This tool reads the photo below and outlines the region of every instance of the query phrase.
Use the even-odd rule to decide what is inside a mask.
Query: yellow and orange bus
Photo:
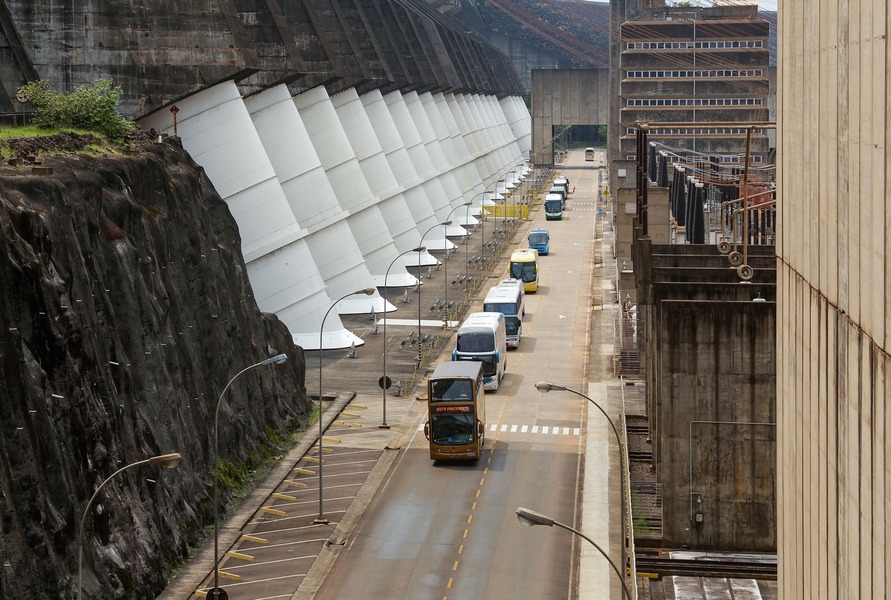
[[[453,361],[440,363],[428,381],[428,419],[423,429],[429,443],[431,460],[479,460],[485,440],[485,397],[482,368],[482,363],[477,361]]]
[[[520,280],[524,283],[525,292],[530,293],[534,293],[538,288],[539,278],[538,255],[538,251],[534,249],[520,249],[515,251],[511,254],[510,261],[510,277]]]

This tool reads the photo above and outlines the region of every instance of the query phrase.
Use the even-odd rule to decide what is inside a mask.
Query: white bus
[[[469,314],[456,333],[456,348],[452,354],[452,360],[473,360],[481,362],[484,381],[484,390],[497,390],[505,372],[507,359],[505,322],[504,315],[499,312],[478,312]]]
[[[520,315],[525,317],[525,286],[522,280],[514,278],[504,278],[496,285],[503,288],[515,289],[519,291],[522,302],[521,303],[521,310]]]
[[[524,303],[525,293],[518,288],[522,286],[512,285],[508,287],[494,286],[488,291],[483,303],[483,311],[488,312],[501,312],[505,318],[506,340],[507,347],[518,348],[522,335],[522,316],[524,312]]]

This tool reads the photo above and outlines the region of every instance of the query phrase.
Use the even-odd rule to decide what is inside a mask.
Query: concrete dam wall
[[[86,2],[76,10],[55,10],[52,3],[6,2],[0,19],[6,23],[4,49],[11,64],[4,75],[5,101],[10,108],[19,82],[39,77],[61,92],[108,76],[123,89],[122,111],[156,134],[175,135],[207,174],[237,220],[250,279],[260,309],[277,314],[303,348],[342,348],[364,343],[344,328],[337,314],[385,313],[396,309],[378,295],[351,295],[353,291],[382,285],[389,264],[425,239],[424,267],[439,262],[430,252],[447,251],[465,231],[458,225],[421,235],[466,202],[473,202],[476,215],[491,198],[494,185],[529,156],[531,123],[516,73],[506,57],[424,2],[348,3],[315,0],[305,3],[203,1],[169,6],[165,3]],[[417,283],[400,260],[386,284],[407,287]],[[337,308],[328,320],[323,317],[334,302]]]

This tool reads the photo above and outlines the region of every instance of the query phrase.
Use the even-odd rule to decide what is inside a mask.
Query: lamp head
[[[357,295],[361,294],[370,295],[368,296],[373,295],[376,291],[374,287],[368,287],[357,291],[353,293]]]
[[[450,226],[452,223],[451,219],[443,222],[442,221],[441,225],[446,226]]]
[[[282,353],[272,357],[268,358],[261,362],[261,365],[270,365],[285,362],[288,358],[286,354]]]
[[[547,516],[527,508],[521,507],[517,507],[516,514],[519,522],[527,526],[544,525],[549,526],[553,526],[554,520]]]
[[[468,207],[472,205],[472,202],[469,201],[462,204],[462,206]]]
[[[165,468],[173,468],[179,465],[182,456],[178,453],[163,454],[149,458],[149,464],[155,465],[159,465]]]
[[[565,390],[565,387],[547,382],[542,381],[535,384],[536,389],[542,392],[546,393],[553,390],[558,391]]]

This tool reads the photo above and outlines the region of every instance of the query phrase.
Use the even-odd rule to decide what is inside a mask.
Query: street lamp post
[[[539,525],[556,526],[571,532],[581,537],[593,545],[609,563],[621,582],[624,598],[631,598],[627,583],[624,577],[615,563],[601,547],[593,540],[578,530],[555,520],[542,514],[523,507],[518,507],[516,513],[519,521],[523,524],[529,526]]]
[[[382,424],[378,427],[385,430],[390,428],[387,422],[386,413],[386,396],[389,385],[386,368],[387,340],[387,322],[386,313],[384,313],[383,322],[383,337],[384,341],[383,352],[383,375],[380,382],[382,390],[382,405],[383,409]],[[395,257],[388,267],[385,275],[384,286],[385,291],[387,287],[387,281],[390,269],[396,261],[401,257],[412,252],[418,252],[419,256],[426,251],[426,247],[420,246],[404,252]]]
[[[370,287],[351,292],[342,296],[331,305],[326,312],[322,320],[320,328],[319,361],[319,413],[318,417],[319,421],[319,438],[318,442],[319,450],[319,479],[318,483],[319,487],[319,516],[312,522],[315,524],[328,524],[328,519],[324,518],[323,507],[323,463],[322,456],[323,452],[322,448],[323,442],[323,400],[322,377],[323,332],[325,322],[332,309],[341,301],[351,296],[365,294],[370,296],[374,294],[376,288]]]
[[[484,226],[486,214],[485,209],[485,194],[489,194],[488,187],[494,185],[495,189],[493,193],[497,193],[497,184],[500,179],[501,171],[496,173],[495,181],[484,188],[483,197],[481,204],[481,255],[482,265],[485,270],[486,263],[486,254],[485,237]]]
[[[445,327],[448,327],[449,316],[448,297],[449,282],[448,277],[448,268],[449,252],[447,248],[446,253],[444,269],[444,277],[445,281],[444,292],[444,298],[446,314],[445,323]],[[468,211],[472,202],[467,202],[452,209],[447,216],[447,223],[455,211],[462,207],[467,207]],[[447,243],[447,226],[444,224],[443,229],[444,237]]]
[[[418,277],[418,341],[417,367],[420,368],[422,359],[421,352],[421,276],[420,270],[421,264],[421,253],[418,256],[418,266],[419,270]],[[453,223],[449,220],[447,220],[432,226],[423,234],[419,243],[419,247],[423,245],[424,238],[434,229],[439,226],[447,227]],[[445,242],[446,251],[448,251],[448,241],[446,237]]]
[[[235,380],[244,373],[257,367],[277,364],[287,360],[287,354],[278,354],[243,369],[230,379],[222,391],[216,404],[214,420],[214,462],[213,466],[214,474],[213,493],[214,521],[214,576],[212,598],[216,599],[218,595],[219,555],[218,548],[218,486],[219,474],[218,427],[219,410],[223,399],[226,392]]]
[[[535,388],[544,393],[551,391],[567,391],[587,400],[597,408],[608,421],[616,437],[618,448],[620,455],[621,474],[620,478],[621,482],[621,492],[620,496],[622,537],[622,544],[621,555],[623,567],[626,563],[626,545],[629,533],[628,528],[628,520],[626,500],[626,476],[628,466],[626,462],[627,457],[624,445],[620,436],[618,430],[613,421],[603,408],[602,406],[586,395],[573,389],[560,385],[547,382],[539,382],[535,384]]]
[[[170,453],[156,456],[129,464],[121,468],[105,479],[95,491],[89,500],[86,506],[80,523],[79,530],[78,547],[79,551],[78,564],[78,576],[77,599],[82,600],[83,543],[85,524],[91,508],[99,493],[109,481],[124,471],[140,466],[148,464],[153,465],[159,465],[165,468],[173,468],[177,466],[181,460],[181,455],[178,453]]]

